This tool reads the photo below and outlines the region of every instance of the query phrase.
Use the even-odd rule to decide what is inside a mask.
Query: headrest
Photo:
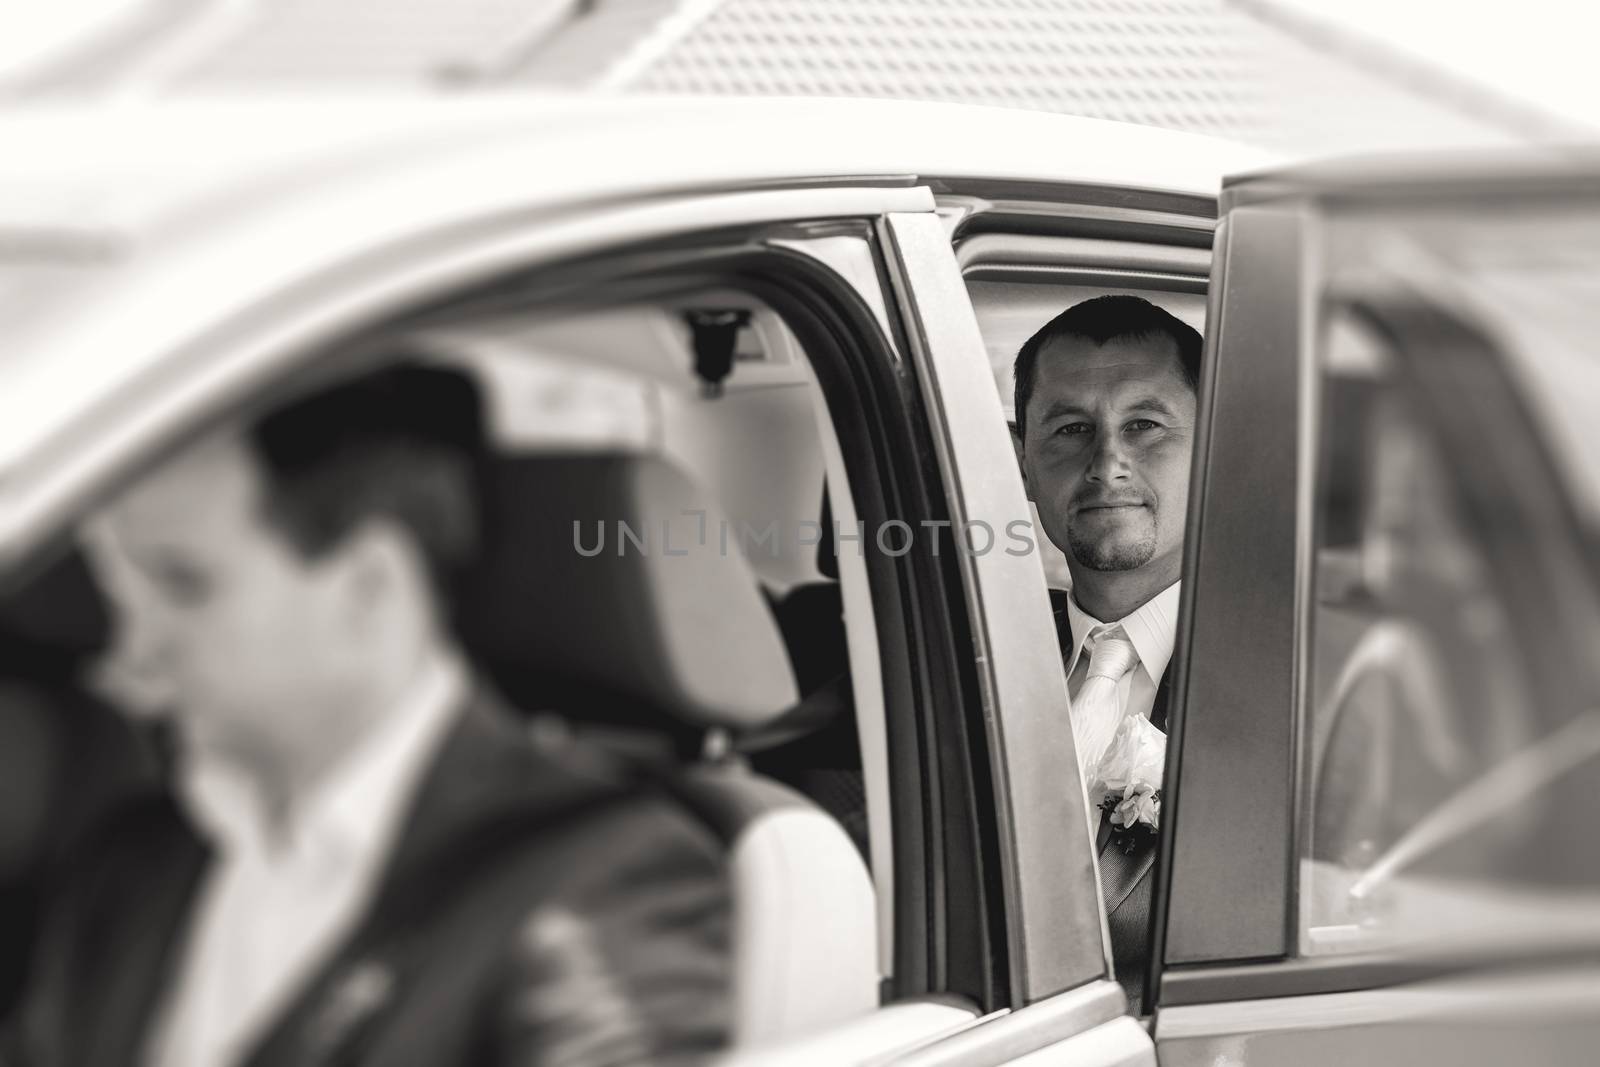
[[[490,543],[458,599],[458,627],[468,648],[512,701],[527,711],[552,710],[611,724],[669,727],[672,718],[699,725],[760,726],[796,703],[797,693],[782,638],[755,575],[732,535],[723,540],[723,516],[681,471],[654,455],[604,454],[497,458],[485,477]]]

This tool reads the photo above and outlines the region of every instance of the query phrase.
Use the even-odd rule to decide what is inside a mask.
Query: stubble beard
[[[1153,559],[1157,542],[1155,526],[1153,520],[1145,531],[1133,532],[1117,529],[1093,535],[1070,523],[1067,533],[1071,555],[1082,567],[1099,572],[1114,572],[1134,570],[1144,566]]]

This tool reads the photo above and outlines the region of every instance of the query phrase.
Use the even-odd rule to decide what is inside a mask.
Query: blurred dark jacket
[[[97,825],[129,800],[162,790],[159,750],[153,740],[88,691],[89,669],[109,643],[109,625],[104,605],[80,557],[70,554],[54,561],[26,585],[0,596],[0,1031],[20,992],[29,968],[38,919],[59,875],[69,868]]]
[[[729,1029],[730,899],[720,848],[708,830],[647,782],[563,735],[541,736],[482,693],[462,712],[426,776],[365,915],[243,1061],[249,1067],[314,1067],[318,1065],[583,1067],[698,1063],[723,1047]],[[52,920],[13,1055],[29,1067],[121,1067],[138,1061],[172,975],[207,861],[207,849],[170,800],[148,805],[119,822]]]
[[[72,868],[82,848],[95,839],[97,827],[127,802],[162,791],[156,751],[113,711],[81,691],[72,681],[0,675],[0,1025],[7,1018],[21,992],[31,960],[38,921],[59,880]]]

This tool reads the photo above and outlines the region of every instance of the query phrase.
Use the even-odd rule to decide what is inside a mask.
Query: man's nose
[[[1129,479],[1131,475],[1125,444],[1117,433],[1097,435],[1095,448],[1090,460],[1087,478],[1093,483],[1110,484]]]
[[[170,705],[174,698],[176,652],[174,638],[165,627],[141,621],[136,622],[125,616],[120,621],[110,649],[102,662],[100,671],[103,683],[109,687],[113,696],[129,705],[129,710],[154,712]]]

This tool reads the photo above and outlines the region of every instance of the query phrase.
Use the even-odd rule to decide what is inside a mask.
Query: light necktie
[[[1091,632],[1084,644],[1091,649],[1087,676],[1072,699],[1071,712],[1075,745],[1085,786],[1090,787],[1089,775],[1098,766],[1120,723],[1122,710],[1118,684],[1139,660],[1136,650],[1120,626],[1102,626]]]

